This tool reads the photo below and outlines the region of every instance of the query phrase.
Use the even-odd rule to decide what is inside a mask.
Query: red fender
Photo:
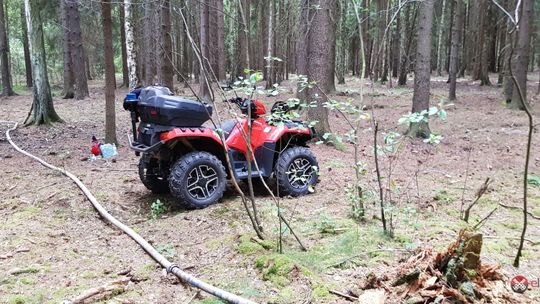
[[[219,136],[213,129],[209,128],[204,128],[175,128],[167,132],[160,133],[160,140],[167,142],[173,139],[179,138],[202,137],[208,138],[213,140],[220,145],[222,145],[222,142]]]

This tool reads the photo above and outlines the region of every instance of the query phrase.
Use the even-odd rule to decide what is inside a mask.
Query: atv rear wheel
[[[296,196],[307,194],[312,186],[318,181],[318,163],[311,150],[305,147],[292,147],[282,152],[277,161],[275,172],[277,181],[278,193],[281,196],[289,195]]]
[[[140,158],[138,168],[139,176],[143,184],[150,190],[155,194],[164,194],[169,192],[169,185],[167,179],[164,177],[160,176],[157,170],[159,167],[158,160],[153,158],[149,158],[144,156]]]
[[[173,196],[178,199],[184,202],[191,207],[196,208],[203,208],[215,203],[222,197],[226,184],[226,176],[224,167],[220,160],[215,156],[207,152],[192,152],[181,157],[174,165],[171,170],[169,181],[169,187]]]

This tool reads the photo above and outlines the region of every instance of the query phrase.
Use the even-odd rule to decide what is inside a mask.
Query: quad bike
[[[185,99],[171,94],[170,90],[164,87],[153,86],[132,90],[124,100],[123,108],[131,112],[133,135],[129,137],[130,148],[138,155],[142,154],[139,164],[139,173],[142,183],[154,193],[165,193],[170,191],[174,197],[194,208],[203,208],[216,202],[222,197],[228,178],[232,178],[231,173],[238,180],[246,180],[248,176],[248,160],[252,165],[251,177],[255,179],[275,177],[279,195],[299,196],[308,193],[311,186],[318,181],[318,164],[316,158],[307,146],[307,142],[314,137],[314,130],[301,121],[284,120],[279,124],[273,125],[263,116],[267,113],[264,104],[258,100],[235,98],[226,101],[238,106],[243,114],[251,118],[252,131],[250,141],[254,157],[251,157],[245,140],[248,133],[248,118],[225,121],[222,125],[215,128],[203,126],[211,117],[213,109],[211,105],[202,102]],[[286,104],[278,102],[273,106],[272,111],[289,111]],[[229,158],[228,163],[225,152]]]

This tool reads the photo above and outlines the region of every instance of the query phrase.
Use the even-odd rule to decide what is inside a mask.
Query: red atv
[[[314,135],[314,130],[301,121],[284,120],[274,125],[270,124],[264,116],[266,112],[264,104],[257,100],[235,98],[227,101],[239,106],[243,115],[251,114],[252,132],[250,141],[258,168],[249,156],[245,136],[248,132],[248,119],[228,120],[216,128],[202,126],[206,121],[210,120],[213,110],[211,105],[171,95],[170,89],[154,86],[136,89],[129,93],[124,100],[123,107],[131,112],[133,132],[133,139],[130,138],[130,146],[138,155],[142,154],[139,165],[139,173],[141,180],[146,187],[155,193],[165,193],[170,191],[173,196],[195,208],[203,208],[216,202],[222,197],[227,181],[232,172],[237,180],[244,180],[248,178],[248,159],[252,164],[252,179],[276,177],[278,194],[296,196],[308,193],[310,187],[316,183],[318,178],[318,162],[306,144]],[[272,112],[289,110],[286,104],[277,102],[272,108]],[[225,153],[228,153],[232,169],[228,166]],[[135,127],[140,118],[139,128]]]

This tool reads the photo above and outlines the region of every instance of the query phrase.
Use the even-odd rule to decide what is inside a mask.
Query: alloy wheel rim
[[[196,199],[206,199],[216,192],[219,182],[218,175],[215,169],[207,165],[199,165],[194,168],[189,172],[187,182],[187,190],[190,195],[191,196]]]
[[[290,164],[286,173],[289,183],[292,187],[296,189],[300,189],[304,188],[310,184],[314,171],[313,167],[308,159],[300,157],[293,160]]]

